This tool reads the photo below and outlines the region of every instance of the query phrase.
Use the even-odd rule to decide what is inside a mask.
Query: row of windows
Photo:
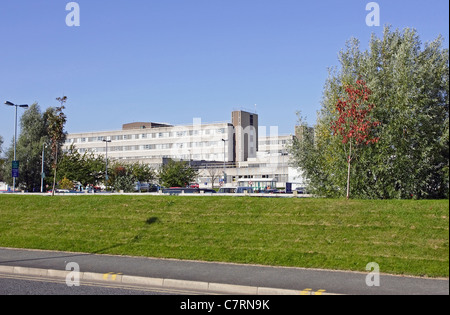
[[[168,132],[148,133],[142,133],[130,135],[116,135],[105,137],[106,136],[88,137],[84,137],[72,139],[67,139],[66,143],[76,143],[97,142],[101,142],[104,140],[118,141],[127,140],[153,139],[170,138],[177,138],[191,136],[199,136],[204,135],[208,136],[216,134],[217,135],[226,134],[226,128],[220,128],[218,129],[190,130]]]
[[[134,157],[136,156],[130,157],[118,157],[117,159],[122,160],[133,159],[131,160],[141,159],[139,160],[146,159],[153,159],[168,158],[186,160],[186,161],[191,160],[200,160],[219,161],[223,161],[225,155],[221,154],[210,154],[206,153],[208,154],[194,154],[188,155],[190,154],[178,155],[150,155],[142,156]],[[93,150],[87,149],[79,149],[78,151],[81,153],[90,152],[94,152]]]
[[[112,145],[108,146],[108,152],[124,151],[147,150],[154,150],[177,149],[193,148],[212,147],[217,147],[223,143],[216,141],[206,141],[204,142],[199,142],[177,143],[155,144],[138,145],[130,146],[114,146]],[[77,150],[81,153],[92,152],[106,152],[106,146],[101,147],[91,148],[85,149],[87,148],[81,148]],[[222,149],[222,146],[219,147]]]
[[[281,144],[284,145],[288,143],[288,140],[261,140],[263,141],[259,141],[259,145],[277,145]]]
[[[271,175],[260,175],[254,176],[256,175],[237,176],[232,176],[232,178],[233,182],[237,181],[240,179],[249,179],[249,181],[252,181],[252,179],[257,178],[273,178],[275,182],[287,182],[288,180],[288,175],[286,174],[273,174]],[[252,182],[252,186],[253,185],[257,184],[257,182]],[[249,185],[247,181],[246,185]],[[265,182],[261,182],[259,183],[263,183]]]

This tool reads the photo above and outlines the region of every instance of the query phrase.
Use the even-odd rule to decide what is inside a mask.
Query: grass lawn
[[[365,266],[370,262],[379,263],[381,272],[422,276],[449,277],[449,201],[401,201],[397,200],[377,201],[314,199],[280,199],[221,197],[131,196],[71,196],[59,197],[19,195],[14,196],[3,194],[0,198],[0,246],[8,247],[125,255],[285,266],[365,271]]]

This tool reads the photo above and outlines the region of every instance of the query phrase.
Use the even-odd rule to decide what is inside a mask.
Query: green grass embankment
[[[128,196],[46,196],[0,195],[0,246],[7,247],[153,257],[299,267],[365,271],[366,265],[370,262],[378,263],[382,272],[387,273],[437,277],[449,277],[449,201],[375,201],[315,199],[296,199],[213,197]]]

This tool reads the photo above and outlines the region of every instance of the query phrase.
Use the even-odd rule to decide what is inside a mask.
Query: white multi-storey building
[[[110,131],[76,133],[67,135],[64,150],[69,150],[72,146],[80,153],[91,152],[97,155],[108,155],[109,159],[120,160],[125,163],[138,161],[157,168],[169,159],[190,161],[199,171],[198,184],[205,186],[213,186],[211,179],[214,178],[214,187],[225,183],[233,185],[273,186],[284,187],[289,178],[290,167],[289,162],[288,145],[292,142],[293,136],[279,136],[277,127],[273,127],[267,132],[265,127],[258,128],[258,115],[242,111],[234,111],[232,115],[232,122],[202,123],[200,119],[194,119],[193,124],[176,126],[158,123],[142,123],[138,122],[123,125],[122,130]]]
[[[233,161],[233,141],[222,141],[233,138],[234,127],[228,123],[203,124],[195,122],[191,125],[177,126],[149,123],[136,123],[125,125],[118,131],[92,132],[68,134],[64,148],[67,151],[73,144],[80,153],[90,152],[105,155],[107,150],[108,158],[128,162],[133,162],[137,161],[148,164],[160,164],[163,158],[187,160],[224,161],[228,163]]]

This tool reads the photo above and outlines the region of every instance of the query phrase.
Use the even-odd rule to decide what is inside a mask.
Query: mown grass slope
[[[387,201],[353,200],[259,198],[250,197],[191,197],[130,195],[112,196],[46,196],[0,195],[0,246],[9,247],[155,257],[302,267],[365,271],[365,266],[370,262],[379,263],[381,272],[388,273],[438,277],[449,277],[449,200],[431,201],[391,200]]]

